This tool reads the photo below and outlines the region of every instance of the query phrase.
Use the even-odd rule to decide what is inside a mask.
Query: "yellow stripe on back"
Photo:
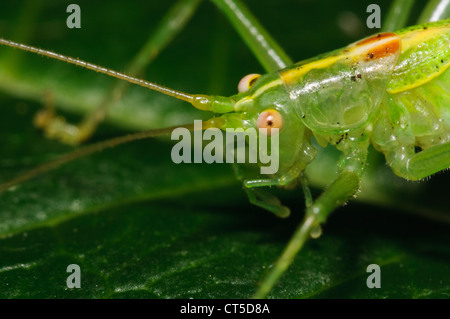
[[[444,73],[450,65],[450,23],[438,25],[435,27],[427,25],[419,29],[408,31],[404,33],[400,32],[399,35],[402,40],[402,51],[399,60],[388,84],[387,91],[392,94],[403,92],[420,86],[428,82]]]
[[[392,54],[396,54],[400,48],[400,39],[395,33],[380,33],[352,44],[330,56],[301,65],[298,64],[291,68],[280,72],[280,76],[287,85],[297,82],[308,72],[313,69],[322,69],[330,66],[340,60],[342,60],[347,64],[358,62],[374,61]]]
[[[297,79],[301,78],[301,77],[312,69],[316,69],[325,68],[331,65],[343,57],[342,54],[338,56],[333,56],[319,60],[303,65],[292,68],[284,71],[280,74],[285,82],[286,83],[291,83]]]

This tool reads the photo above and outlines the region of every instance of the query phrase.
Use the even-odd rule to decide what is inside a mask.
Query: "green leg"
[[[385,32],[392,32],[404,28],[406,25],[412,8],[414,4],[415,0],[395,0],[391,5],[388,12],[386,20],[383,22],[383,26],[382,31]]]
[[[244,181],[244,185],[248,196],[251,203],[267,210],[282,218],[287,218],[290,214],[290,209],[281,205],[280,201],[274,196],[264,191],[257,188],[257,187],[268,186],[286,186],[293,182],[298,178],[301,184],[305,199],[305,204],[308,209],[312,204],[312,198],[306,177],[302,173],[300,175],[288,174],[278,179],[271,179],[249,180]]]
[[[446,0],[430,0],[425,8],[422,13],[418,20],[418,25],[423,23],[436,21],[444,19],[450,18],[450,1]]]
[[[304,173],[303,171],[299,178],[302,188],[305,198],[305,207],[308,208],[312,206],[313,202],[313,201],[310,189],[309,188],[309,183]]]
[[[274,214],[279,217],[284,218],[288,217],[290,214],[290,210],[288,207],[281,205],[279,199],[271,194],[260,189],[253,188],[251,189],[246,189],[247,194],[250,202],[251,203],[264,209]]]
[[[246,7],[242,4],[240,0],[212,0],[227,17],[236,30],[255,55],[267,72],[273,72],[291,65],[294,63],[291,60],[284,51],[262,26]]]
[[[422,151],[418,153],[414,153],[413,147],[403,149],[399,147],[399,151],[388,153],[386,155],[387,162],[397,174],[407,179],[414,180],[418,180],[426,177],[445,169],[450,168],[450,142],[447,142]]]
[[[279,199],[269,193],[257,188],[249,188],[248,184],[244,183],[246,186],[246,192],[251,203],[267,210],[273,213],[277,216],[283,218],[287,218],[290,214],[290,210],[288,207],[281,205]],[[307,208],[311,207],[313,202],[311,194],[306,177],[303,173],[298,177],[305,197],[305,205]],[[283,186],[287,185],[286,182],[290,182],[288,184],[297,178],[293,176],[289,179],[285,178],[280,180],[285,181],[281,183],[279,179],[269,180],[271,179],[264,180],[266,186]]]
[[[332,211],[343,204],[349,199],[356,194],[360,186],[360,179],[364,168],[367,155],[367,144],[362,145],[358,145],[342,154],[340,162],[340,173],[337,178],[310,207],[307,207],[306,215],[304,221],[297,229],[282,254],[276,262],[272,269],[268,274],[255,294],[253,298],[264,298],[270,292],[281,276],[291,264],[294,258],[303,246],[309,237],[317,238],[321,223],[324,223]]]
[[[245,190],[250,202],[251,203],[264,209],[274,214],[279,217],[284,218],[290,216],[290,209],[282,205],[277,197],[259,188],[265,186],[282,186],[279,179],[269,179],[271,178],[263,179],[251,180],[245,179],[245,174],[246,170],[245,167],[238,164],[233,164],[232,167],[237,178],[237,179],[245,181],[243,182]]]
[[[235,171],[238,179],[244,179],[243,183],[250,201],[250,202],[271,212],[280,217],[284,218],[289,216],[290,212],[289,208],[282,206],[280,202],[277,198],[262,190],[258,189],[259,187],[282,186],[288,186],[293,185],[296,180],[300,181],[305,198],[306,207],[311,207],[312,199],[307,180],[303,173],[306,163],[300,162],[295,165],[285,174],[279,178],[255,179],[245,179],[239,170],[239,168],[235,166]]]
[[[35,120],[46,133],[48,137],[57,139],[68,144],[78,144],[88,139],[93,133],[97,127],[104,119],[107,112],[114,103],[118,101],[128,87],[128,83],[123,81],[117,80],[101,104],[83,119],[79,125],[75,125],[68,123],[61,117],[56,117],[52,108],[47,108],[39,113]],[[143,71],[157,56],[183,28],[192,16],[199,4],[201,0],[179,0],[163,18],[156,31],[148,40],[137,55],[132,60],[127,69],[127,74],[131,76],[135,76]]]

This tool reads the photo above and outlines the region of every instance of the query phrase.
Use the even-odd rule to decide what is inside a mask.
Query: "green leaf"
[[[174,164],[170,159],[171,144],[166,138],[132,143],[83,158],[11,189],[0,196],[0,298],[248,298],[281,252],[302,217],[304,204],[300,190],[279,191],[282,199],[293,211],[292,217],[283,221],[249,203],[228,165]],[[269,296],[273,298],[448,298],[450,291],[449,271],[450,259],[448,223],[448,173],[435,176],[428,182],[408,183],[395,177],[383,163],[383,158],[373,150],[359,202],[353,202],[335,212],[325,227],[321,238],[309,242]],[[0,177],[5,181],[31,168],[72,150],[72,148],[44,138],[32,124],[32,117],[47,89],[55,94],[56,106],[73,121],[99,103],[113,82],[94,73],[37,56],[0,47],[0,109]],[[0,12],[0,35],[120,70],[121,71],[171,4],[113,1],[98,3],[79,1],[82,11],[82,30],[70,30],[65,27],[67,1],[46,1],[35,19],[18,1],[5,1]],[[145,78],[188,92],[234,94],[239,77],[262,69],[211,3],[204,3],[187,27],[148,69]],[[248,1],[248,6],[296,61],[342,46],[363,36],[363,32],[350,35],[337,27],[338,14],[351,13],[364,22],[366,3],[328,1],[326,6],[309,1],[299,2],[280,1],[262,5],[255,1]],[[139,88],[131,88],[114,108],[94,139],[101,140],[124,133],[126,128],[136,130],[191,122],[202,114],[186,105]],[[317,196],[334,175],[336,154],[326,149],[308,171]],[[381,289],[369,289],[366,285],[368,264],[378,264],[381,268]],[[67,289],[67,267],[72,263],[81,267],[81,289]],[[272,15],[278,11],[282,21]]]

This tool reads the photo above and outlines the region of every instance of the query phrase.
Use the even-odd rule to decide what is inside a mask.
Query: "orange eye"
[[[281,129],[283,125],[283,120],[281,114],[277,111],[273,109],[270,109],[265,111],[260,114],[257,120],[257,125],[258,129],[265,128],[267,129],[267,134],[269,137],[272,133],[271,129],[276,129],[281,130]]]
[[[261,75],[259,74],[251,74],[247,75],[241,79],[238,85],[238,90],[240,93],[244,92],[248,90],[253,86],[256,81]]]

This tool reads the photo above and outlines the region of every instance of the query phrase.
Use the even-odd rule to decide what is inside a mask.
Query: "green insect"
[[[305,218],[278,260],[262,282],[254,297],[260,298],[267,296],[309,237],[320,237],[322,225],[333,211],[358,193],[366,164],[369,144],[384,155],[387,163],[398,176],[410,180],[419,180],[450,167],[450,19],[420,25],[393,32],[380,33],[356,42],[346,47],[293,65],[283,51],[239,1],[216,1],[216,4],[227,16],[254,52],[268,73],[264,75],[251,74],[243,78],[238,85],[239,93],[229,97],[203,94],[191,94],[171,89],[118,72],[48,51],[2,39],[0,44],[51,57],[143,86],[189,103],[198,109],[215,113],[214,117],[204,122],[203,128],[218,128],[224,130],[228,128],[266,128],[279,130],[279,169],[275,174],[267,175],[260,174],[257,165],[239,164],[234,166],[237,177],[241,180],[251,203],[284,218],[290,216],[290,209],[282,204],[274,195],[264,189],[273,186],[290,188],[298,182],[304,191],[306,207]],[[304,171],[315,158],[317,152],[313,140],[321,146],[334,145],[341,153],[338,168],[338,175],[318,198],[313,200]],[[173,127],[139,133],[87,146],[35,169],[1,185],[0,190],[4,191],[18,184],[75,159],[103,149],[131,141],[171,133]],[[107,110],[101,107],[96,115],[90,117],[74,132],[73,127],[47,110],[37,117],[37,122],[49,136],[75,145],[89,137]],[[185,6],[192,9],[198,4],[196,0]],[[135,74],[141,66],[137,65],[130,73]]]

